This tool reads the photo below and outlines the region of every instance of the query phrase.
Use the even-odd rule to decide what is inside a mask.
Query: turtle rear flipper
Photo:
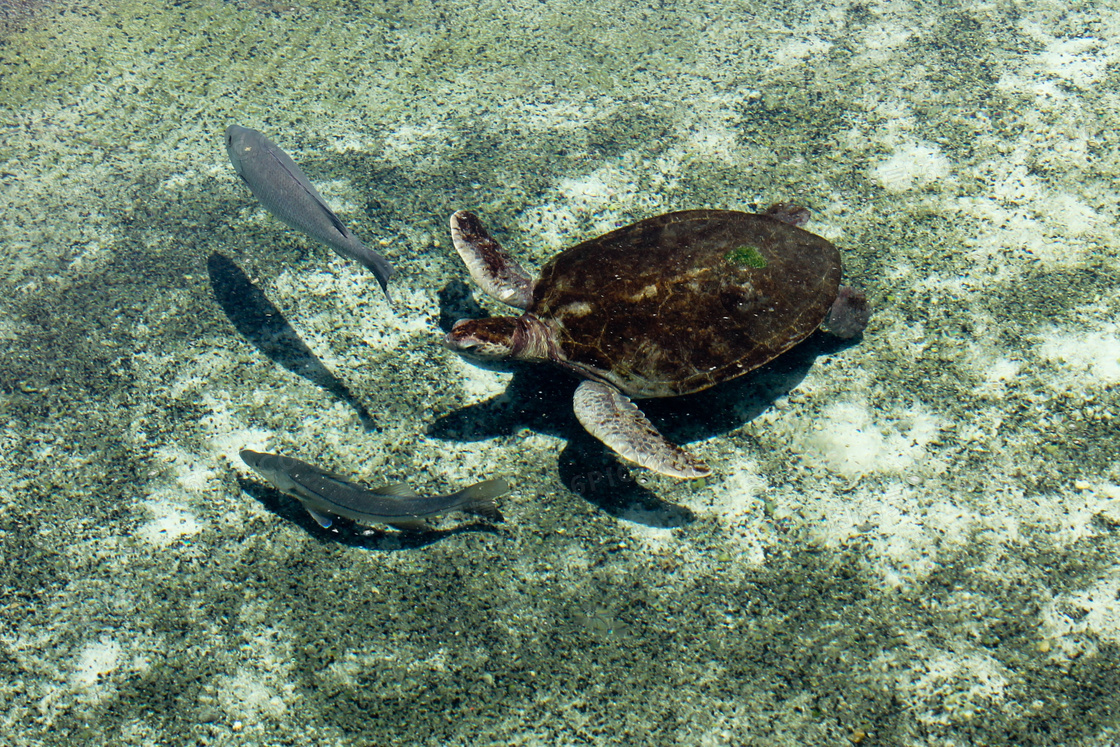
[[[679,478],[688,479],[706,477],[712,472],[703,461],[665,439],[631,400],[614,387],[598,381],[584,380],[574,394],[574,409],[577,418],[587,431],[624,458],[656,472]]]
[[[466,211],[458,211],[451,216],[450,224],[453,243],[459,255],[466,265],[473,280],[489,295],[502,302],[519,309],[526,310],[531,303],[534,280],[488,233],[476,215]]]

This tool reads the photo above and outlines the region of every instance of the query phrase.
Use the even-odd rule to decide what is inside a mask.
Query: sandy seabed
[[[11,3],[0,24],[0,275],[0,558],[0,732],[6,745],[270,745],[1113,745],[1120,741],[1120,282],[1120,9],[1113,3],[662,3],[200,2]],[[704,207],[757,210],[782,199],[811,208],[810,228],[842,248],[848,280],[867,290],[875,313],[862,341],[845,347],[818,336],[763,369],[699,395],[644,406],[653,421],[716,469],[704,484],[678,482],[619,465],[571,414],[572,379],[538,367],[498,373],[459,360],[437,344],[450,321],[502,309],[472,291],[446,231],[453,210],[473,209],[529,268],[579,240],[661,211]],[[497,475],[512,482],[500,526],[451,516],[426,535],[319,527],[236,459],[242,447],[294,455],[373,485],[402,481],[433,495]],[[399,267],[390,308],[369,273],[284,227],[255,202],[227,162],[221,132],[232,122],[260,129],[294,156],[349,227]]]

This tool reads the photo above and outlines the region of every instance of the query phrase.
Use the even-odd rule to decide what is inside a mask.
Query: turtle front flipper
[[[574,394],[574,409],[577,418],[587,431],[624,458],[659,473],[679,478],[702,478],[712,473],[703,461],[665,439],[631,400],[615,387],[598,381],[584,380]]]
[[[487,294],[500,301],[516,308],[527,310],[531,302],[534,280],[488,233],[476,215],[467,211],[458,211],[451,216],[450,223],[452,238],[455,248],[467,267],[472,278]]]

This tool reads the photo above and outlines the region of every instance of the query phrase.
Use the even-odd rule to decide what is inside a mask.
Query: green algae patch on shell
[[[725,254],[724,257],[727,261],[735,265],[744,266],[760,269],[765,268],[767,264],[766,260],[756,247],[744,245],[735,248]]]

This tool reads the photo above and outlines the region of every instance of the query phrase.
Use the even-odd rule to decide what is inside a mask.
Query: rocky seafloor
[[[0,742],[9,745],[990,745],[1113,745],[1120,741],[1120,243],[1120,10],[1113,3],[660,3],[202,2],[10,3],[0,39],[0,339]],[[566,246],[641,217],[683,208],[761,209],[781,199],[811,208],[811,229],[842,247],[848,279],[868,291],[875,313],[862,341],[843,346],[819,336],[757,372],[699,395],[644,406],[657,425],[715,467],[712,480],[682,483],[623,466],[581,429],[570,410],[575,381],[543,368],[491,371],[460,361],[437,344],[451,320],[501,309],[472,290],[447,235],[449,213],[472,208],[532,268]],[[374,485],[404,480],[429,495],[500,475],[512,483],[499,526],[450,516],[425,535],[319,527],[236,458],[241,447],[294,455]],[[227,163],[221,132],[232,122],[262,130],[294,156],[350,228],[397,264],[392,307],[370,274],[283,226],[258,205]]]

